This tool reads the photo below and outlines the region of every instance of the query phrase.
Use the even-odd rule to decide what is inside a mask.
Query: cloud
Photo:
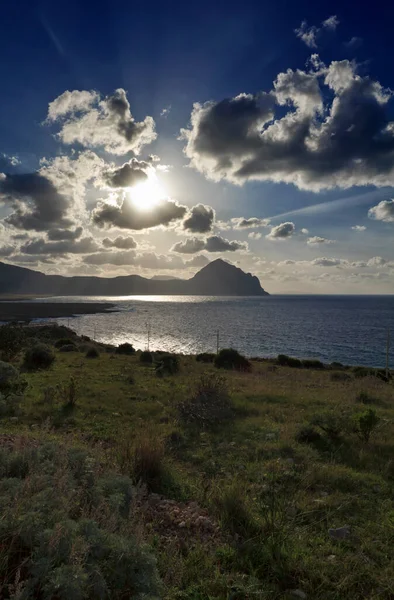
[[[313,48],[317,48],[317,40],[322,32],[322,28],[326,30],[335,31],[339,23],[339,18],[335,15],[333,15],[321,22],[322,27],[313,26],[309,26],[305,20],[301,23],[300,27],[294,30],[296,36],[304,42],[308,47]]]
[[[321,257],[313,260],[312,260],[310,264],[314,266],[330,267],[339,266],[344,263],[348,262],[341,259],[331,258]]]
[[[74,230],[68,229],[52,229],[47,232],[47,236],[50,241],[76,240],[82,235],[83,231],[83,227],[78,227]]]
[[[304,235],[308,235],[309,234],[309,230],[306,228],[302,228],[300,233]]]
[[[308,238],[307,243],[309,245],[331,244],[335,243],[335,241],[333,240],[327,239],[323,237],[315,236]]]
[[[79,91],[65,92],[49,104],[47,122],[61,122],[61,127],[58,137],[63,143],[68,144],[78,143],[86,147],[103,147],[105,151],[113,154],[122,155],[132,151],[137,154],[145,144],[149,144],[156,139],[155,123],[152,117],[148,116],[141,122],[136,122],[130,111],[130,107],[125,90],[120,87],[112,94],[101,100],[100,95],[95,92]]]
[[[190,209],[190,210],[183,222],[183,229],[195,233],[206,233],[212,230],[213,225],[215,218],[215,212],[213,208],[209,206],[201,204],[199,204]]]
[[[203,250],[214,253],[219,252],[232,252],[240,250],[247,250],[247,244],[244,242],[234,241],[230,241],[220,236],[210,236],[204,239],[197,238],[190,238],[182,242],[176,243],[171,249],[171,251],[180,253],[189,254],[197,253]]]
[[[104,238],[102,242],[103,246],[107,248],[130,249],[136,249],[137,245],[136,241],[131,236],[129,237],[118,236],[117,238],[113,239],[108,238]]]
[[[366,230],[367,228],[366,226],[358,225],[354,225],[356,226],[352,226],[351,229],[354,230],[358,232],[362,232]]]
[[[285,222],[271,228],[270,233],[265,237],[270,240],[283,239],[288,239],[293,235],[295,231],[295,227],[294,223],[290,222]]]
[[[139,254],[132,250],[121,250],[110,252],[101,252],[84,257],[85,264],[94,265],[132,266],[147,269],[157,270],[164,269],[168,270],[175,269],[180,269],[184,268],[186,263],[179,257],[171,257],[164,255],[159,255],[153,252]]]
[[[270,223],[270,219],[264,219],[255,217],[247,218],[241,217],[231,218],[230,222],[234,229],[245,229],[252,228],[267,227]]]
[[[7,257],[11,255],[15,252],[16,249],[15,246],[9,245],[1,245],[0,248],[0,257]]]
[[[394,199],[390,199],[392,200],[387,200],[379,202],[379,204],[369,209],[368,214],[368,218],[388,222],[394,222]]]
[[[183,151],[190,160],[190,165],[214,181],[226,180],[240,185],[249,180],[258,180],[291,183],[301,189],[315,191],[337,187],[344,188],[363,185],[394,186],[394,123],[389,120],[387,105],[393,93],[366,76],[359,76],[354,62],[334,61],[327,67],[315,73],[289,70],[278,75],[270,93],[240,94],[234,98],[194,105],[189,129],[181,129],[181,139],[187,141]],[[275,104],[283,107],[279,116],[275,118]]]
[[[381,267],[386,265],[388,261],[379,256],[375,256],[377,257],[373,257],[367,261],[367,266],[372,267]]]
[[[111,188],[119,188],[130,187],[148,179],[148,173],[152,168],[150,163],[133,158],[128,162],[124,163],[122,166],[108,169],[105,169],[102,174],[100,182]]]
[[[123,193],[119,193],[112,201],[99,201],[92,213],[92,219],[94,224],[100,227],[117,227],[122,229],[141,230],[168,224],[174,221],[181,219],[187,211],[186,207],[179,204],[175,201],[168,199],[163,200],[158,204],[147,211],[142,210],[138,207]]]
[[[363,42],[362,38],[355,36],[354,36],[347,42],[345,42],[345,46],[349,48],[354,49],[358,48],[362,43]]]
[[[83,254],[98,251],[99,247],[92,237],[86,237],[77,241],[73,240],[66,240],[54,242],[47,242],[44,238],[40,238],[28,242],[20,247],[20,251],[25,254],[40,255],[55,255],[78,254]]]
[[[185,265],[189,267],[203,267],[209,263],[211,261],[204,255],[196,255],[198,256],[194,256],[191,260],[185,261]]]
[[[262,235],[260,232],[250,232],[248,235],[249,238],[252,239],[256,240],[261,239]]]
[[[333,15],[331,16],[322,22],[322,26],[333,31],[335,31],[335,30],[339,24],[339,20],[337,16],[335,15]]]
[[[199,252],[205,248],[205,240],[198,238],[189,238],[182,242],[177,242],[171,249],[171,251],[186,254],[193,254]]]
[[[0,165],[2,166],[4,162],[5,169],[8,166],[15,167],[21,164],[21,162],[17,155],[9,155],[5,153],[0,153]]]
[[[164,118],[167,118],[171,110],[172,106],[170,105],[166,106],[168,107],[163,108],[161,112],[160,111],[160,116]]]

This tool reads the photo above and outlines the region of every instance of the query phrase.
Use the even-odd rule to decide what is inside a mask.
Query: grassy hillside
[[[90,343],[73,337],[76,348],[66,352],[54,348],[55,360],[49,368],[21,373],[27,385],[14,410],[4,410],[0,423],[0,483],[0,505],[15,484],[9,481],[24,480],[22,490],[16,491],[12,524],[0,526],[0,579],[5,578],[2,598],[70,598],[69,575],[86,560],[87,553],[67,554],[67,578],[64,574],[64,557],[46,553],[46,584],[38,582],[32,592],[27,582],[31,572],[26,566],[39,561],[22,534],[23,511],[31,510],[21,502],[46,464],[40,453],[49,443],[57,448],[51,459],[56,466],[50,480],[52,494],[67,497],[67,523],[92,518],[110,535],[138,540],[137,572],[147,564],[149,585],[121,584],[121,572],[112,584],[110,559],[98,568],[109,587],[99,596],[91,575],[79,574],[84,595],[75,597],[188,599],[193,600],[305,598],[327,600],[394,599],[394,568],[392,558],[394,538],[394,386],[371,375],[349,369],[318,369],[277,366],[271,361],[252,361],[251,371],[222,370],[191,357],[179,357],[179,372],[156,374],[155,364],[141,362],[141,354],[121,355],[98,346],[99,357],[85,357]],[[109,527],[113,495],[104,495],[99,508],[85,505],[86,487],[68,458],[77,449],[91,466],[90,475],[100,481],[107,472],[129,481],[133,489],[130,510]],[[52,522],[52,548],[60,534]],[[11,362],[20,367],[24,349]],[[62,570],[54,579],[49,569]],[[75,534],[79,544],[87,535]],[[17,548],[10,546],[10,531]],[[208,397],[208,408],[200,402]]]

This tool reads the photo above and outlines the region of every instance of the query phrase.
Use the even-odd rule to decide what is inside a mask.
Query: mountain
[[[222,295],[247,296],[251,295],[264,296],[269,294],[261,287],[258,278],[218,258],[204,267],[190,279],[186,280],[180,279],[162,280],[148,279],[137,275],[123,276],[108,278],[89,276],[76,276],[70,277],[55,275],[48,275],[28,269],[3,263],[0,263],[0,294],[27,294],[31,295],[80,296],[88,295],[109,296],[136,295]]]

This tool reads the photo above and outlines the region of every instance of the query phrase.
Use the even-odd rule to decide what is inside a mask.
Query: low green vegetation
[[[0,363],[0,597],[6,600],[98,599],[231,600],[273,600],[303,598],[318,600],[391,600],[394,596],[394,568],[392,558],[394,535],[394,380],[377,377],[374,368],[361,377],[356,369],[304,360],[295,369],[291,359],[249,360],[232,350],[221,351],[214,361],[164,353],[122,352],[76,336],[64,327],[25,327],[4,334],[7,349]],[[73,344],[73,352],[61,352],[63,345]]]

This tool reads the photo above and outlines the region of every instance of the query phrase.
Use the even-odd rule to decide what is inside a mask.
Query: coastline
[[[88,314],[108,313],[115,309],[115,304],[98,302],[96,303],[76,303],[34,302],[12,301],[8,300],[0,302],[0,322],[27,321],[34,319],[72,317],[77,315]]]

